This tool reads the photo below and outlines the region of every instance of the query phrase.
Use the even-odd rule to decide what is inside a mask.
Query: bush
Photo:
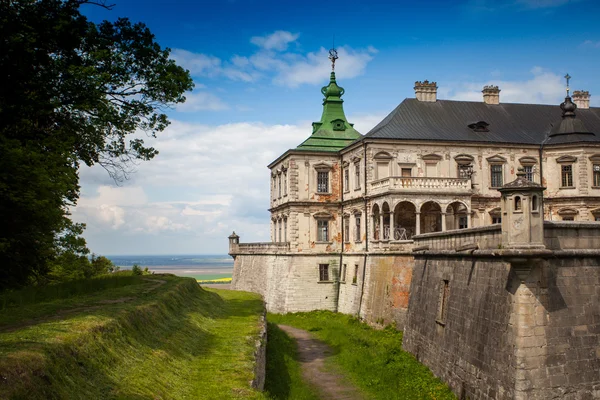
[[[132,271],[133,275],[143,275],[143,271],[139,265],[138,264],[134,264],[132,268]]]

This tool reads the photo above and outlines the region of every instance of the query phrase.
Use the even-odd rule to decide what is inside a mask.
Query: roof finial
[[[567,73],[564,77],[566,80],[567,85],[566,88],[567,97],[569,97],[570,88],[569,87],[569,82],[571,78],[571,76]]]
[[[332,71],[336,70],[335,69],[335,63],[338,58],[338,53],[334,46],[329,50],[329,57],[327,57],[331,60],[332,64]],[[332,44],[334,45],[334,43]]]

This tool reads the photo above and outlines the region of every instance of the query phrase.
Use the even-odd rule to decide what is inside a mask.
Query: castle
[[[285,152],[268,166],[271,172],[271,243],[241,243],[235,233],[230,236],[230,253],[234,258],[233,288],[261,293],[270,312],[290,312],[322,309],[357,315],[372,324],[394,323],[405,332],[405,347],[447,381],[456,393],[471,398],[545,398],[572,393],[574,399],[600,396],[600,262],[600,224],[585,222],[600,220],[600,134],[600,108],[590,108],[588,91],[569,92],[561,106],[500,103],[500,88],[485,85],[481,102],[438,100],[436,82],[415,82],[415,98],[405,100],[365,136],[358,133],[343,113],[343,90],[332,71],[329,84],[321,89],[324,96],[321,121],[313,123],[313,133],[298,147]],[[585,367],[594,372],[590,377],[565,379],[565,371]],[[546,348],[552,339],[563,352],[549,354]],[[586,298],[577,295],[578,284],[586,287]],[[587,339],[570,340],[576,329]],[[577,321],[568,319],[568,312],[575,312]],[[536,325],[536,318],[547,318]]]

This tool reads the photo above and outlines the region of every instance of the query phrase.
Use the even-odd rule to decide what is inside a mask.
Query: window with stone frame
[[[538,161],[535,157],[529,156],[524,156],[519,159],[519,163],[521,164],[521,168],[523,168],[523,172],[525,173],[525,179],[526,179],[533,182],[535,181],[534,171],[535,173],[535,163],[536,165]]]
[[[561,165],[561,187],[565,188],[568,187],[572,187],[574,186],[573,181],[573,165],[571,164],[565,164]]]
[[[348,168],[347,168],[345,169],[344,170],[344,191],[347,192],[350,190],[349,183],[349,172],[350,172]]]
[[[344,222],[344,242],[350,242],[350,217],[344,217],[343,224]]]
[[[276,197],[277,190],[277,186],[276,175],[273,175],[272,178],[272,196],[274,200]]]
[[[344,282],[346,281],[347,265],[347,264],[344,264],[342,265],[341,280],[339,281]]]
[[[444,326],[446,323],[448,309],[449,291],[449,280],[442,280],[440,285],[438,305],[438,309],[436,318],[436,322]]]
[[[393,158],[389,153],[383,151],[378,153],[374,156],[375,176],[376,180],[388,178],[390,176],[390,172],[391,162]]]
[[[354,273],[352,281],[353,284],[357,284],[358,270],[359,267],[358,264],[355,264],[354,269]]]
[[[287,196],[287,171],[284,171],[283,174],[283,195],[286,196]]]
[[[355,190],[357,190],[361,188],[361,176],[360,165],[360,161],[356,161],[354,164],[355,176],[355,182],[354,186]]]
[[[329,191],[329,172],[327,171],[318,171],[317,174],[317,192],[320,193],[328,193]]]
[[[283,221],[284,227],[283,232],[284,230],[283,242],[287,242],[287,218],[284,218]]]
[[[319,264],[319,280],[322,281],[329,281],[329,264]]]
[[[279,220],[278,225],[278,230],[279,240],[277,241],[281,242],[283,241],[282,238],[282,222],[283,221]]]
[[[503,186],[503,165],[501,164],[494,164],[490,165],[490,175],[491,173],[490,179],[491,187],[495,188]]]
[[[327,219],[318,219],[317,222],[317,242],[328,242],[329,240],[329,220]]]
[[[600,164],[593,164],[592,168],[593,174],[593,178],[592,183],[593,181],[593,187],[600,187]]]
[[[454,157],[457,167],[457,177],[463,179],[470,179],[473,174],[473,170],[474,156],[467,154],[459,154]]]
[[[493,224],[497,224],[501,223],[502,219],[501,214],[501,209],[498,207],[489,211],[489,215],[490,215],[492,221],[490,222]]]
[[[280,173],[278,176],[278,198],[281,198],[282,196],[282,177]]]
[[[355,241],[357,242],[361,242],[361,215],[359,214],[355,214]]]
[[[412,168],[401,168],[401,177],[412,177]]]

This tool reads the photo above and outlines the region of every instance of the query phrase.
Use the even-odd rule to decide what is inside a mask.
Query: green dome
[[[312,123],[313,131],[310,137],[297,147],[297,149],[304,150],[329,151],[335,152],[340,150],[362,136],[361,134],[354,129],[352,124],[347,121],[343,108],[343,101],[340,97],[346,92],[343,88],[337,85],[335,72],[331,72],[330,80],[329,84],[321,89],[321,92],[325,97],[323,101],[323,113],[320,121]]]

